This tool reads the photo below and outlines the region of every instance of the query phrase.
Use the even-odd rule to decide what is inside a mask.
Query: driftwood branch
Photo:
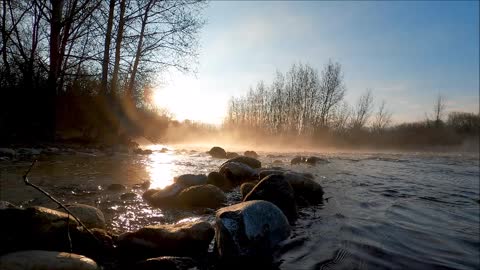
[[[85,229],[96,241],[100,242],[96,236],[84,225],[82,221],[75,216],[67,207],[55,198],[49,194],[49,193],[38,186],[29,182],[28,177],[28,175],[31,171],[35,164],[36,164],[37,160],[35,159],[32,163],[29,168],[26,172],[23,177],[23,179],[26,185],[30,186],[36,189],[46,196],[67,212],[70,217],[71,216]],[[67,223],[67,224],[68,236],[70,243],[70,249],[71,247],[71,240],[69,230],[69,224]],[[69,216],[68,218],[67,222],[68,222],[69,220]]]

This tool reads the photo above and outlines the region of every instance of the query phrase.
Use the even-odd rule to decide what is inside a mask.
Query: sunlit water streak
[[[463,154],[413,153],[344,153],[324,154],[332,163],[313,167],[300,165],[290,165],[289,161],[296,153],[262,153],[261,160],[265,166],[273,166],[273,160],[280,160],[285,168],[312,173],[325,190],[325,196],[330,199],[323,205],[301,209],[299,219],[293,228],[292,236],[278,251],[281,269],[478,269],[480,265],[480,219],[479,162],[478,155]],[[202,151],[167,147],[169,151],[162,151],[163,145],[148,146],[154,153],[145,156],[139,155],[117,154],[110,156],[99,154],[95,156],[79,153],[73,156],[50,157],[40,161],[31,174],[31,181],[40,185],[56,196],[70,203],[84,203],[98,206],[104,213],[111,229],[117,232],[132,231],[146,225],[182,222],[201,218],[213,222],[212,211],[197,210],[159,209],[148,206],[141,197],[143,190],[134,186],[146,180],[151,181],[151,188],[162,188],[172,183],[174,176],[186,173],[206,173],[217,170],[223,160],[212,159]],[[21,176],[30,163],[4,163],[0,164],[0,199],[24,205],[53,205],[34,190],[24,186]],[[122,192],[109,192],[105,187],[113,183],[120,183],[128,188]],[[237,189],[227,194],[229,204],[241,201],[240,195]],[[138,195],[132,200],[123,200],[119,197],[125,192],[132,192]]]

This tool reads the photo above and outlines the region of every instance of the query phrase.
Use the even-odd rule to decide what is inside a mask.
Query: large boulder
[[[155,225],[143,227],[137,231],[125,233],[119,236],[117,240],[117,244],[119,251],[123,254],[125,259],[131,259],[136,260],[144,258],[148,258],[162,256],[181,256],[200,255],[206,253],[215,233],[214,229],[210,223],[202,221],[192,221],[167,225]]]
[[[225,191],[226,191],[232,188],[232,183],[221,174],[218,172],[210,172],[207,177],[207,184],[210,184],[216,186]]]
[[[154,189],[148,190],[143,194],[143,198],[151,205],[157,207],[172,206],[176,205],[177,201],[177,196],[185,187],[182,185],[175,183],[162,189]]]
[[[295,221],[298,215],[297,208],[295,200],[295,194],[293,189],[283,175],[274,175],[276,174],[267,176],[263,179],[245,196],[244,201],[259,200],[263,200],[268,201],[274,204],[279,207],[291,223]]]
[[[314,181],[312,176],[308,174],[297,173],[286,171],[283,175],[292,187],[295,193],[295,196],[297,200],[297,203],[304,205],[305,204],[317,204],[323,202],[323,196],[324,192],[322,186],[315,181]]]
[[[197,174],[199,175],[193,174],[183,174],[185,175],[181,175],[174,178],[174,183],[176,183],[185,187],[188,187],[196,185],[202,185],[207,183],[207,176],[204,174]]]
[[[297,156],[295,157],[291,160],[291,164],[293,165],[298,164],[305,163],[306,159],[306,158],[301,156]]]
[[[214,147],[212,147],[207,153],[211,155],[212,157],[217,158],[226,158],[226,152],[223,148],[216,146]]]
[[[215,221],[216,232],[215,239],[215,249],[220,259],[225,262],[235,263],[238,262],[269,260],[272,258],[272,254],[276,246],[282,241],[289,237],[291,229],[287,219],[280,209],[272,203],[265,201],[249,201],[218,209]]]
[[[98,208],[91,206],[83,204],[71,204],[67,206],[68,210],[74,215],[88,228],[93,228],[106,229],[106,223],[104,215]]]
[[[150,258],[146,260],[139,262],[135,265],[134,269],[141,270],[155,270],[159,269],[164,270],[179,270],[196,269],[197,264],[192,258],[186,257],[182,257],[164,256],[162,257]]]
[[[6,270],[93,270],[100,269],[96,263],[96,262],[89,258],[78,254],[54,251],[34,250],[25,250],[27,251],[22,251],[6,254],[0,257],[0,268]]]
[[[243,163],[235,162],[227,162],[223,164],[222,164],[220,168],[219,173],[229,180],[233,185],[237,186],[246,181],[253,180],[256,178],[256,171],[249,166]]]
[[[181,206],[188,207],[194,207],[217,208],[222,206],[226,201],[226,197],[223,191],[214,185],[207,184],[205,185],[199,185],[190,187],[185,189],[179,193],[178,197],[178,201]]]
[[[229,162],[233,162],[242,163],[254,169],[260,168],[261,166],[261,162],[257,159],[252,157],[244,156],[237,156],[239,157],[232,158],[225,162],[224,164]]]
[[[253,158],[257,158],[260,156],[254,151],[248,151],[248,150],[244,152],[244,156]]]

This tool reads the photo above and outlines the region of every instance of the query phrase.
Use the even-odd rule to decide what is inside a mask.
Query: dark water
[[[480,265],[480,231],[479,156],[470,154],[390,153],[343,153],[319,154],[328,158],[332,163],[313,167],[301,165],[290,166],[289,162],[295,154],[260,153],[263,166],[273,166],[273,160],[281,160],[286,168],[312,173],[324,188],[326,201],[323,205],[301,209],[301,215],[294,228],[292,235],[277,252],[281,269],[478,269]],[[166,153],[155,152],[148,156],[121,154],[108,156],[92,151],[75,155],[55,156],[43,158],[31,173],[31,181],[43,187],[64,201],[96,205],[104,212],[112,230],[119,232],[134,230],[148,224],[177,222],[182,219],[203,218],[213,222],[213,214],[202,210],[188,211],[153,209],[144,203],[141,196],[144,191],[133,186],[147,179],[152,181],[152,187],[162,187],[170,184],[173,176],[185,173],[206,173],[216,170],[223,161],[212,159],[202,152],[187,150],[179,151],[173,150]],[[0,162],[0,199],[23,205],[43,205],[52,206],[48,200],[29,187],[23,185],[21,177],[29,162]],[[104,189],[110,183],[121,183],[127,187],[126,192],[133,192],[139,195],[135,200],[123,200],[119,197],[123,192],[111,192]],[[228,194],[230,204],[241,200],[237,190]],[[277,155],[267,158],[267,154]]]

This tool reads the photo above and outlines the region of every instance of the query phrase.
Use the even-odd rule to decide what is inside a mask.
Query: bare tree
[[[434,122],[436,126],[440,125],[441,122],[444,115],[444,114],[446,107],[445,103],[444,98],[443,96],[439,94],[436,99],[434,105],[433,110],[433,114]]]
[[[345,88],[343,82],[343,76],[341,70],[341,65],[338,63],[334,63],[330,60],[322,72],[320,90],[319,94],[320,104],[320,117],[319,121],[321,126],[328,126],[328,121],[332,108],[341,101],[344,97],[345,92]]]
[[[354,114],[352,119],[352,123],[351,125],[353,129],[360,129],[364,127],[366,125],[371,114],[372,108],[373,98],[372,93],[370,89],[367,89],[365,93],[359,97],[356,106],[354,110]]]
[[[378,132],[379,132],[385,129],[391,123],[391,119],[392,115],[385,107],[386,103],[384,99],[379,107],[377,113],[376,111],[375,117],[373,121],[372,126],[373,131]]]

